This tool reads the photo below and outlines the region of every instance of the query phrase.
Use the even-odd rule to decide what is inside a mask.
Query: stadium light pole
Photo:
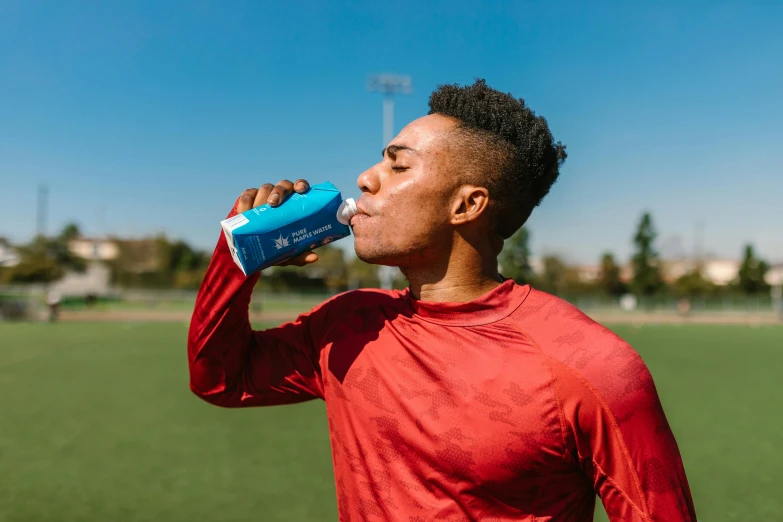
[[[46,234],[46,230],[48,209],[48,187],[42,183],[38,188],[37,199],[37,227],[36,233],[41,236]]]
[[[410,94],[412,91],[412,82],[410,77],[406,75],[384,74],[370,75],[367,86],[370,92],[380,92],[384,95],[383,102],[383,146],[385,147],[392,140],[394,133],[394,94]]]
[[[383,147],[386,147],[393,138],[394,134],[394,94],[410,94],[412,91],[412,82],[410,76],[384,73],[369,76],[367,87],[370,92],[379,92],[383,94]],[[391,289],[396,272],[396,268],[383,265],[379,267],[378,274],[382,289]]]

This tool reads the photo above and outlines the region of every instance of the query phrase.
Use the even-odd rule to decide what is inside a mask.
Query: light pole
[[[383,147],[387,146],[393,138],[394,134],[394,94],[410,94],[412,91],[412,85],[411,78],[406,75],[399,75],[384,73],[369,76],[367,87],[370,92],[381,92],[383,95]],[[387,289],[391,289],[396,271],[394,267],[385,266],[381,265],[378,272],[382,288]]]
[[[47,231],[48,197],[48,187],[42,184],[38,186],[37,203],[37,234],[41,236],[45,235]]]
[[[412,85],[411,78],[406,75],[384,74],[377,74],[369,76],[368,83],[368,90],[372,92],[380,92],[384,95],[383,104],[383,146],[385,147],[392,140],[394,133],[394,94],[410,94],[412,91]]]

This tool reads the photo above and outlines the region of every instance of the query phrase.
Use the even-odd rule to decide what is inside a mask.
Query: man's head
[[[521,100],[489,88],[482,79],[470,86],[443,85],[430,96],[430,113],[406,126],[384,151],[383,160],[360,175],[358,184],[363,193],[359,201],[359,211],[367,214],[353,219],[357,256],[369,262],[401,266],[411,266],[432,261],[449,254],[458,238],[489,255],[497,255],[497,246],[521,227],[558,178],[559,168],[566,156],[564,146],[554,141],[545,120],[535,115]]]

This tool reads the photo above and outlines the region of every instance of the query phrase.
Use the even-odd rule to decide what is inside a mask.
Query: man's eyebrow
[[[395,156],[399,151],[403,150],[411,152],[417,155],[418,151],[412,148],[405,145],[390,145],[382,150],[382,157],[385,157],[387,154],[391,156]]]

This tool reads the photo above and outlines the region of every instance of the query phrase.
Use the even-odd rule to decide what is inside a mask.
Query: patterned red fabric
[[[231,259],[225,240],[221,237],[197,300],[188,342],[192,390],[207,402],[226,407],[281,405],[319,398],[326,400],[341,521],[592,521],[596,492],[600,496],[611,521],[697,521],[677,445],[660,404],[652,378],[638,354],[622,340],[566,302],[509,280],[478,300],[468,303],[426,303],[413,299],[409,293],[362,290],[339,295],[294,321],[266,331],[253,331],[248,321],[248,304],[257,276],[245,278]]]

